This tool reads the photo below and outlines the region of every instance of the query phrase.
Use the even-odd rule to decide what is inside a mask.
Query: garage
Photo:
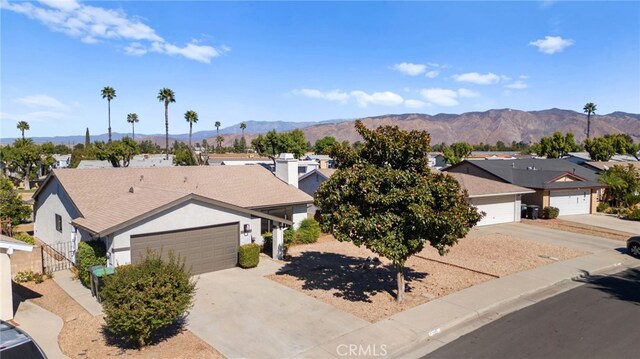
[[[164,258],[171,251],[185,258],[186,268],[190,268],[193,274],[200,274],[235,267],[237,263],[239,240],[239,223],[228,224],[155,233],[140,234],[131,236],[131,259],[135,263],[145,256],[147,248],[157,251],[162,251]]]
[[[516,221],[519,217],[515,211],[516,206],[515,203],[515,195],[505,195],[507,196],[483,197],[471,198],[471,203],[478,208],[478,210],[486,213],[485,218],[484,216],[476,226],[493,225],[491,224],[507,223]]]
[[[549,204],[550,206],[559,208],[559,215],[561,216],[565,215],[588,214],[590,213],[590,205],[591,193],[590,189],[586,189],[582,190],[560,191],[551,191]]]

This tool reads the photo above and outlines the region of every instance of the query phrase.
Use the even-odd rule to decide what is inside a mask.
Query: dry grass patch
[[[159,338],[157,343],[141,350],[124,348],[108,344],[109,336],[103,334],[105,321],[102,316],[93,317],[86,311],[52,280],[47,280],[39,285],[31,282],[18,285],[14,284],[14,291],[19,295],[46,309],[62,318],[64,325],[58,337],[58,342],[63,353],[71,358],[102,358],[114,356],[149,358],[225,358],[220,353],[186,329],[176,330],[167,333]]]
[[[418,255],[409,259],[406,264],[407,290],[403,304],[395,303],[396,274],[389,261],[383,258],[378,262],[373,260],[377,255],[363,247],[359,248],[350,243],[339,242],[330,235],[322,235],[317,243],[290,247],[291,261],[276,274],[268,276],[268,278],[369,321],[374,322],[404,310],[443,296],[498,277],[585,254],[580,251],[516,239],[502,235],[483,236],[472,230],[468,237],[462,240],[444,257],[439,256],[436,250],[428,247]]]
[[[540,226],[569,232],[594,236],[606,238],[615,240],[626,241],[632,234],[625,232],[590,225],[558,219],[558,218],[546,220],[542,219],[536,220],[521,219],[524,224]]]

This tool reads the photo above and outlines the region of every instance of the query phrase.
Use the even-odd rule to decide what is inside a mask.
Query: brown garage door
[[[136,263],[146,254],[147,248],[162,252],[165,258],[170,251],[185,258],[186,268],[190,268],[193,274],[199,274],[233,267],[237,265],[239,234],[239,223],[230,224],[166,232],[137,235],[131,236],[131,254],[132,262]]]

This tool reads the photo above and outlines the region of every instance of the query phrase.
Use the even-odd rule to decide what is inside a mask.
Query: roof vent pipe
[[[134,187],[130,187],[129,192],[130,193],[134,193]]]

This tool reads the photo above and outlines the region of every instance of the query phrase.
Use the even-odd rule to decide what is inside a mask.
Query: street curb
[[[563,292],[573,288],[559,288],[564,284],[580,282],[588,283],[598,278],[589,279],[596,275],[615,273],[631,268],[638,267],[638,265],[632,266],[623,265],[621,261],[588,271],[582,270],[579,274],[553,282],[539,288],[502,299],[491,305],[474,311],[439,326],[427,332],[416,333],[417,339],[406,345],[391,352],[389,357],[400,358],[416,358],[425,356],[452,341],[490,322]],[[495,317],[468,331],[460,331],[466,327],[471,327],[474,322],[489,316]],[[531,299],[533,297],[551,289],[555,287],[559,290],[539,298]],[[455,336],[447,341],[438,340],[449,336]]]

